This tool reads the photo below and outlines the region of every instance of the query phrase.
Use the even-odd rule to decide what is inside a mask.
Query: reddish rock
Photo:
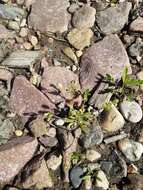
[[[49,32],[47,31],[54,32],[58,32],[56,31],[62,32],[66,31],[68,28],[69,17],[70,18],[68,11],[67,13],[67,9],[69,6],[69,2],[66,0],[46,0],[38,1],[40,0],[35,0],[33,4],[32,3],[32,8],[31,13],[29,17],[29,25],[33,27],[34,29],[39,30],[43,32]]]
[[[13,179],[20,171],[25,165],[32,157],[35,151],[38,144],[37,140],[33,139],[35,138],[30,137],[26,136],[28,137],[21,137],[14,139],[6,144],[0,147],[0,185]]]
[[[52,110],[54,107],[54,106],[44,95],[23,76],[17,76],[14,81],[9,103],[9,107],[11,111],[18,114],[18,115],[25,116],[25,118],[29,118],[31,114],[36,114],[40,113],[45,112],[48,110]]]
[[[42,90],[51,101],[55,103],[59,103],[61,101],[66,97],[66,99],[70,99],[72,98],[72,94],[66,90],[70,90],[71,82],[71,81],[75,81],[75,85],[74,85],[76,90],[79,90],[80,88],[79,82],[78,80],[78,76],[71,71],[63,67],[48,67],[44,69],[43,78],[42,82],[41,83]],[[60,90],[61,94],[59,92]]]
[[[96,86],[101,78],[101,76],[105,76],[107,74],[111,74],[113,77],[118,78],[120,77],[123,70],[126,65],[129,69],[129,73],[131,73],[131,67],[130,65],[128,56],[124,47],[121,41],[117,35],[110,35],[105,37],[102,41],[96,43],[89,48],[87,50],[83,56],[81,62],[80,77],[80,81],[83,89],[91,89]]]

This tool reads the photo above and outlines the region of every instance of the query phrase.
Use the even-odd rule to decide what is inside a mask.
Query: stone
[[[19,33],[20,36],[22,37],[26,37],[28,34],[28,29],[26,28],[21,28],[21,29]]]
[[[68,57],[76,64],[78,63],[77,57],[76,56],[73,50],[71,49],[73,48],[68,47],[63,50],[64,54]]]
[[[82,7],[75,11],[75,12],[72,19],[72,23],[74,27],[79,28],[89,28],[93,26],[95,21],[95,19],[96,9],[92,7],[91,7],[88,5],[83,5],[83,7]]]
[[[31,35],[29,39],[32,45],[35,46],[38,44],[38,41],[37,37],[32,35],[32,37]]]
[[[58,144],[58,140],[54,137],[45,136],[41,136],[39,139],[39,140],[41,143],[42,144],[46,147],[53,147],[57,145]]]
[[[52,188],[53,186],[54,185],[48,169],[46,165],[46,162],[43,160],[40,166],[33,174],[29,176],[23,184],[23,188],[25,189],[29,189],[34,186],[35,189],[37,190],[41,190],[45,188]]]
[[[21,130],[15,130],[15,134],[17,137],[21,137],[23,135],[23,131]]]
[[[23,10],[22,9],[15,6],[6,5],[0,4],[0,18],[5,19],[11,20],[15,20],[19,19],[21,20],[24,16],[25,14]]]
[[[8,182],[14,178],[20,171],[30,159],[31,159],[35,152],[38,144],[37,140],[34,139],[34,138],[26,136],[27,137],[22,137],[16,138],[10,141],[6,144],[1,146],[0,149],[0,184],[7,182]]]
[[[143,80],[143,70],[140,71],[136,74],[138,75],[136,75],[139,80]],[[140,84],[140,89],[143,93],[143,84],[141,86]]]
[[[142,110],[140,106],[137,102],[133,101],[129,102],[131,101],[124,101],[122,102],[121,102],[119,106],[120,108],[121,113],[122,113],[126,120],[131,121],[129,122],[135,123],[139,122],[142,118],[143,115]]]
[[[12,91],[10,97],[9,104],[9,108],[11,111],[12,112],[16,113],[19,115],[24,117],[25,119],[26,120],[34,114],[44,113],[50,110],[54,109],[54,106],[41,92],[34,86],[23,76],[20,76],[20,75],[16,77],[13,84]]]
[[[28,42],[24,42],[23,45],[23,47],[27,50],[31,50],[33,48],[32,44]]]
[[[0,32],[1,36],[0,34],[0,39],[6,39],[10,38],[14,36],[14,33],[8,30],[4,25],[0,24]]]
[[[97,171],[96,178],[96,185],[95,186],[104,189],[102,190],[107,190],[109,187],[109,182],[105,174],[102,170],[98,170],[100,171]]]
[[[35,136],[33,137],[40,137],[40,136],[48,134],[47,128],[46,124],[42,118],[38,117],[33,121],[31,122],[33,123],[31,123],[29,128],[31,133]]]
[[[28,68],[33,65],[42,58],[43,55],[41,51],[25,51],[21,50],[21,51],[18,50],[13,52],[1,63],[3,66],[7,66],[13,68]]]
[[[58,119],[55,121],[55,125],[59,126],[63,126],[64,124],[65,123],[63,119]]]
[[[5,143],[11,138],[14,133],[14,126],[12,122],[8,119],[7,119],[3,121],[0,119],[0,145]]]
[[[101,122],[100,120],[101,124],[100,123],[101,127],[101,128],[107,132],[113,132],[117,131],[122,128],[123,128],[123,127],[125,123],[125,121],[123,117],[116,107],[112,104],[111,103],[111,107],[109,109],[105,110],[101,113]]]
[[[128,68],[129,74],[131,74],[131,67],[130,65],[128,56],[126,51],[121,41],[117,35],[113,35],[113,34],[107,36],[100,41],[94,44],[86,50],[86,51],[82,57],[81,62],[80,77],[80,81],[83,91],[87,89],[91,89],[99,85],[101,78],[107,74],[111,74],[116,79],[120,78],[124,68],[126,65]]]
[[[143,41],[139,40],[135,40],[137,41],[131,45],[128,49],[128,52],[131,57],[136,57],[134,58],[142,57],[143,53]]]
[[[56,135],[56,129],[55,128],[51,128],[51,126],[48,130],[47,135],[50,137],[55,137]]]
[[[56,155],[52,155],[47,161],[47,164],[48,168],[49,168],[55,171],[56,170],[59,168],[62,162],[62,156],[61,155],[57,156]]]
[[[126,138],[122,140],[121,139],[118,143],[118,146],[120,150],[125,156],[127,159],[133,162],[140,160],[141,157],[143,152],[143,145],[140,143],[127,138]]]
[[[98,123],[94,122],[92,125],[91,127],[90,125],[90,130],[84,135],[83,139],[83,143],[85,148],[89,148],[96,145],[101,144],[101,143],[103,139],[103,134],[101,128]]]
[[[74,188],[78,188],[82,182],[82,175],[84,174],[83,169],[77,166],[77,167],[72,168],[71,172],[70,173],[70,179],[71,183]]]
[[[134,32],[143,32],[143,18],[142,17],[138,17],[138,18],[131,22],[130,26],[130,30]]]
[[[67,9],[69,6],[69,2],[66,0],[47,0],[39,1],[37,0],[33,2],[31,12],[29,16],[29,23],[28,21],[29,26],[32,26],[35,30],[39,30],[42,32],[49,32],[47,31],[54,32],[61,32],[67,31],[68,27],[69,19],[70,21],[70,16],[68,12],[67,13]]]
[[[8,29],[15,30],[15,31],[19,31],[20,30],[20,26],[19,26],[18,22],[14,21],[9,21],[8,25]]]
[[[90,45],[90,41],[93,35],[93,33],[91,29],[85,28],[81,29],[75,28],[69,32],[67,36],[67,38],[70,44],[74,47],[79,50],[83,50],[84,48],[89,46]]]
[[[41,83],[41,88],[43,93],[48,97],[50,101],[56,104],[57,104],[65,100],[65,99],[69,99],[73,98],[73,94],[69,92],[68,91],[71,86],[71,82],[73,81],[74,83],[74,87],[76,90],[80,90],[79,79],[78,81],[78,76],[71,71],[66,68],[56,66],[58,67],[46,67],[44,70]],[[54,81],[53,79],[54,77]]]
[[[96,21],[99,27],[104,34],[109,34],[118,32],[123,29],[123,28],[128,21],[128,19],[129,13],[132,7],[132,4],[129,2],[123,2],[125,3],[116,4],[116,6],[114,7],[110,7],[104,10],[97,13],[96,17]]]
[[[0,80],[7,81],[11,81],[13,77],[13,73],[7,69],[3,68],[0,68]]]
[[[86,159],[89,161],[93,162],[97,160],[101,157],[101,154],[100,153],[96,151],[91,149],[92,150],[87,150],[86,153]]]

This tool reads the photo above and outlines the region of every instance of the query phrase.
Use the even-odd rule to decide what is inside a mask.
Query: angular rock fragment
[[[130,30],[134,32],[143,32],[143,18],[141,17],[139,17],[133,21],[130,25]]]
[[[91,47],[90,46],[82,57],[81,61],[80,78],[80,82],[82,86],[83,90],[90,89],[97,86],[101,80],[101,78],[107,74],[113,75],[112,76],[117,79],[121,77],[121,74],[125,66],[127,66],[130,74],[131,74],[131,67],[130,65],[128,56],[124,47],[121,41],[117,35],[109,35],[102,40],[94,44]]]
[[[47,31],[54,32],[61,32],[61,33],[67,30],[68,28],[68,23],[70,19],[69,12],[68,14],[67,9],[69,6],[69,2],[66,0],[45,0],[39,1],[37,0],[33,2],[32,7],[31,13],[29,17],[29,25],[33,27],[34,29],[39,30],[42,32],[49,32]]]
[[[25,165],[32,157],[35,151],[38,144],[36,140],[34,138],[30,137],[26,136],[28,137],[21,137],[14,139],[6,144],[0,147],[0,184],[2,184],[11,180],[16,176]]]
[[[10,97],[9,105],[10,111],[11,111],[25,117],[25,119],[31,117],[31,115],[32,115],[48,112],[46,111],[51,110],[55,107],[54,106],[39,90],[34,86],[23,76],[17,76],[14,81],[14,82],[12,90]]]
[[[129,12],[130,12],[132,5],[130,2],[126,2],[117,4],[116,5],[115,7],[111,7],[97,13],[96,20],[97,23],[99,27],[103,33],[108,34],[119,32],[124,26],[128,21]]]
[[[42,52],[38,51],[14,51],[16,52],[12,52],[1,64],[4,66],[7,66],[13,68],[28,68],[41,59],[43,55]]]

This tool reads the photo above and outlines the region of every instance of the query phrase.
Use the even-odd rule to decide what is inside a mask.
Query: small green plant
[[[83,102],[86,103],[87,103],[91,95],[91,91],[88,89],[86,89],[82,96],[83,96]]]
[[[113,77],[109,74],[106,75],[105,80],[107,83],[108,81],[109,86],[106,90],[105,88],[105,92],[109,92],[114,93],[112,94],[118,97],[123,97],[121,98],[125,97],[129,99],[130,100],[134,98],[135,96],[135,94],[132,87],[137,86],[139,86],[143,84],[143,80],[135,79],[128,74],[128,69],[129,68],[125,67],[122,73],[120,80],[115,80],[114,77]]]
[[[78,152],[73,152],[71,155],[71,161],[73,165],[75,165],[79,163],[81,159],[81,154]]]
[[[73,96],[75,96],[77,92],[76,83],[74,80],[72,80],[69,85],[68,89],[66,89],[67,92]]]

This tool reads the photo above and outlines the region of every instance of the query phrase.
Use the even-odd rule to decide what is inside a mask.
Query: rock
[[[96,9],[92,7],[91,7],[88,5],[84,5],[84,6],[80,8],[76,11],[75,12],[72,19],[72,23],[74,27],[79,28],[89,28],[93,26],[95,21],[95,19]]]
[[[45,136],[41,136],[39,139],[39,140],[41,143],[42,144],[46,147],[53,147],[57,145],[58,144],[58,140],[54,137]]]
[[[139,40],[136,41],[136,42],[131,45],[128,49],[128,52],[131,57],[136,57],[134,58],[142,57],[143,53],[143,41]]]
[[[33,36],[30,36],[29,40],[33,46],[36,46],[38,44],[38,40],[37,37],[32,35]]]
[[[47,161],[47,164],[48,168],[49,168],[55,171],[56,170],[59,168],[62,162],[62,156],[61,155],[57,156],[56,155],[52,155]]]
[[[14,126],[12,122],[8,119],[7,119],[3,121],[0,119],[0,145],[6,143],[12,136],[14,132]]]
[[[128,183],[123,186],[123,190],[140,190],[138,189],[142,190],[143,184],[143,175],[137,174],[129,174],[127,179],[129,183]]]
[[[32,5],[32,9],[30,14],[29,17],[29,25],[33,27],[35,30],[39,30],[42,32],[49,32],[47,31],[54,32],[61,32],[61,33],[67,30],[68,28],[68,23],[70,19],[70,17],[67,11],[67,9],[69,6],[69,2],[66,0],[46,0],[40,1],[36,0]]]
[[[106,176],[102,170],[98,170],[100,171],[97,171],[96,178],[96,185],[95,186],[104,189],[102,190],[107,190],[109,188],[109,184],[108,180]]]
[[[90,44],[91,37],[93,36],[93,33],[91,29],[86,28],[80,29],[74,28],[74,29],[70,31],[67,37],[68,40],[71,45],[77,49],[81,50],[84,49],[84,48],[89,46]]]
[[[15,130],[15,134],[17,137],[21,137],[23,135],[23,131],[21,130]]]
[[[14,139],[6,144],[0,147],[0,184],[5,183],[3,182],[8,182],[14,178],[20,171],[25,165],[32,157],[36,150],[38,144],[36,140],[34,138],[30,137],[26,136],[28,137],[21,137]]]
[[[14,21],[9,21],[8,25],[8,29],[15,30],[15,31],[19,31],[20,30],[20,26],[19,26],[18,22]]]
[[[53,62],[54,66],[61,66],[61,62],[60,62],[56,59],[54,57]]]
[[[9,70],[4,68],[0,68],[0,80],[7,81],[11,82],[11,81],[13,77],[13,73],[9,71]]]
[[[127,66],[129,71],[129,74],[131,74],[131,67],[130,65],[128,56],[122,43],[118,37],[117,35],[109,35],[102,40],[94,44],[91,47],[90,46],[82,57],[81,62],[80,76],[80,80],[82,87],[83,90],[90,89],[97,86],[97,85],[101,79],[101,76],[105,76],[106,74],[110,74],[116,79],[121,77],[121,74],[125,66]]]
[[[10,96],[9,107],[11,111],[12,112],[16,113],[21,116],[24,116],[25,120],[26,120],[34,114],[44,113],[50,110],[54,109],[54,106],[39,90],[35,87],[23,76],[17,76],[14,81],[12,91]]]
[[[139,80],[143,80],[143,70],[141,70],[141,71],[137,73],[137,77]],[[140,89],[143,93],[143,84],[141,86],[140,84]]]
[[[23,10],[20,8],[13,6],[0,4],[0,17],[3,19],[14,20],[18,19],[22,19],[23,18],[25,14]]]
[[[0,32],[1,36],[0,34],[0,39],[6,39],[10,38],[14,36],[14,33],[8,30],[4,25],[0,24]]]
[[[23,47],[27,50],[31,50],[33,48],[32,44],[28,42],[24,42],[23,45]]]
[[[46,165],[46,162],[43,160],[40,167],[30,176],[27,179],[23,184],[23,188],[25,189],[29,189],[34,186],[35,189],[37,190],[41,190],[45,188],[49,188],[53,187],[53,182],[48,169]]]
[[[119,104],[121,105],[119,105],[121,113],[122,113],[126,120],[131,121],[129,122],[135,123],[139,122],[142,118],[143,115],[142,110],[139,104],[134,101],[130,102],[131,101],[123,101],[123,102]]]
[[[120,150],[125,156],[127,159],[134,162],[139,160],[140,159],[143,152],[143,145],[141,143],[131,140],[127,138],[126,138],[122,140],[121,139],[118,143],[118,146]]]
[[[56,135],[56,129],[54,128],[49,128],[47,134],[49,137],[55,137]]]
[[[125,121],[122,115],[121,114],[113,104],[111,104],[111,108],[107,109],[109,110],[104,110],[101,114],[101,128],[106,131],[109,132],[113,132],[117,131],[123,127],[125,123]]]
[[[89,132],[86,133],[83,138],[84,147],[87,148],[89,148],[93,146],[101,143],[103,139],[103,134],[101,128],[98,123],[94,122],[92,126],[90,126],[90,128]]]
[[[143,32],[143,18],[141,17],[139,17],[133,21],[130,25],[130,30],[134,32]]]
[[[86,176],[85,183],[85,189],[87,190],[91,190],[92,188],[92,179],[90,175],[88,176]]]
[[[74,95],[66,90],[69,90],[71,86],[71,82],[73,81],[75,83],[74,86],[75,89],[78,90],[80,89],[80,87],[77,75],[75,74],[71,71],[66,68],[62,67],[48,67],[44,69],[44,71],[41,83],[41,87],[42,91],[50,100],[56,104],[57,104],[65,100],[65,98],[67,99],[71,99],[73,96]],[[54,77],[54,81],[53,79]]]
[[[1,64],[4,66],[6,66],[14,68],[28,68],[33,65],[42,58],[43,54],[42,56],[42,52],[38,51],[21,51],[17,50],[19,51],[15,51],[10,54]]]
[[[99,27],[103,33],[108,34],[119,32],[125,25],[128,21],[129,12],[130,12],[132,5],[130,2],[123,2],[125,3],[116,4],[116,6],[115,7],[111,7],[97,13],[96,20],[97,23]]]
[[[72,169],[70,173],[70,180],[72,184],[72,185],[74,188],[78,188],[80,185],[82,181],[82,176],[84,172],[83,173],[83,169],[77,166],[77,167],[72,168]]]
[[[39,137],[43,135],[48,134],[47,127],[47,126],[43,119],[39,117],[38,117],[33,121],[32,122],[30,126],[30,130],[34,136],[35,137]]]
[[[55,125],[59,126],[63,126],[65,122],[64,121],[63,119],[59,119],[55,121]]]
[[[69,47],[68,47],[63,50],[64,54],[68,56],[76,65],[78,62],[77,58],[73,50]]]
[[[22,37],[26,37],[28,34],[28,29],[26,28],[21,28],[19,35]]]
[[[86,153],[86,159],[89,161],[93,162],[97,160],[101,157],[101,154],[100,153],[96,151],[91,149],[92,150],[87,150]]]

